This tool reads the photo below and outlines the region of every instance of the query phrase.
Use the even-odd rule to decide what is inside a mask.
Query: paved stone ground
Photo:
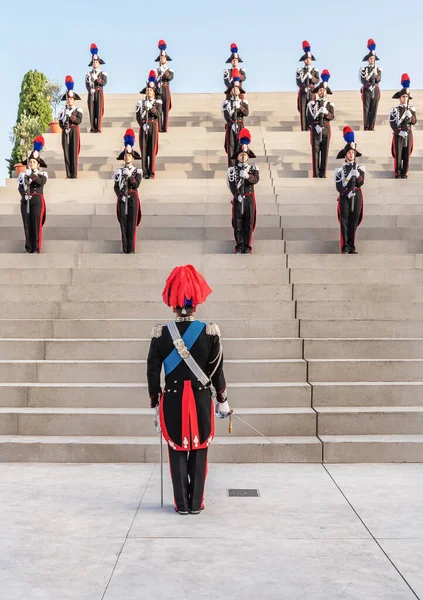
[[[160,481],[158,465],[0,464],[0,597],[5,600],[154,600],[210,598],[238,600],[261,598],[268,600],[410,600],[423,597],[423,465],[256,465],[210,465],[205,511],[199,516],[182,517],[173,512],[169,477],[165,477],[165,509],[159,507]],[[259,488],[260,498],[229,498],[225,490],[236,487]]]

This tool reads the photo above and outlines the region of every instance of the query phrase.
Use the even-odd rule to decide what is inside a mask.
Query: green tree
[[[15,130],[20,124],[22,118],[24,117],[23,130],[28,131],[28,129],[33,130],[34,120],[28,124],[28,119],[35,119],[38,125],[35,135],[43,134],[47,130],[48,126],[52,119],[52,108],[49,101],[48,79],[43,73],[36,71],[28,71],[24,76],[22,81],[16,122],[13,135],[14,145],[12,151],[11,157],[8,161],[9,165],[9,175],[11,176],[14,165],[24,157],[22,150],[22,137],[15,135]]]

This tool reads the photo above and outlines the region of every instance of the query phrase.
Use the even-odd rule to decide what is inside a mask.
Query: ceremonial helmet
[[[374,56],[376,61],[380,60],[379,59],[375,52],[376,48],[376,44],[374,40],[370,38],[368,41],[367,46],[368,50],[369,50],[368,54],[364,56],[363,61],[363,62],[367,62],[371,56]]]
[[[197,271],[193,265],[187,265],[175,267],[167,278],[162,294],[162,298],[164,303],[175,310],[180,308],[183,314],[187,308],[194,309],[200,304],[204,302],[212,291],[203,276]]]
[[[362,155],[356,148],[355,138],[354,131],[348,126],[343,127],[343,137],[346,143],[345,147],[339,151],[336,158],[338,159],[342,159],[346,158],[346,154],[351,150],[354,150],[356,157],[361,157]]]
[[[172,61],[172,58],[166,53],[167,46],[166,42],[163,40],[159,40],[158,45],[160,52],[158,56],[155,60],[155,62],[160,62],[161,55],[162,56],[166,56],[167,61]]]
[[[236,160],[241,152],[247,153],[249,158],[257,158],[253,151],[249,147],[251,140],[251,135],[248,129],[242,128],[238,135],[239,145],[237,149],[234,153],[231,158]]]
[[[105,64],[104,60],[99,57],[98,52],[98,48],[96,44],[94,43],[92,43],[90,47],[90,51],[92,56],[91,61],[88,66],[91,67],[93,66],[93,60],[98,60],[101,65]]]
[[[160,92],[158,87],[157,86],[157,74],[156,70],[152,69],[154,70],[150,70],[146,85],[140,92],[140,94],[146,94],[147,87],[148,88],[150,88],[155,89],[154,90],[156,97],[160,96]]]
[[[240,91],[241,95],[245,93],[245,91],[242,87],[242,82],[241,82],[239,70],[237,68],[233,68],[232,71],[232,81],[224,93],[226,94],[224,95],[229,95],[234,87],[238,87]]]
[[[324,69],[321,74],[321,82],[314,88],[313,93],[318,94],[316,93],[320,90],[318,89],[324,88],[327,94],[332,95],[332,91],[331,90],[328,86],[328,82],[330,78],[330,72],[326,69]]]
[[[65,79],[65,85],[67,90],[65,94],[63,96],[61,100],[63,101],[67,101],[67,99],[72,97],[76,100],[81,100],[80,96],[74,92],[74,82],[73,78],[69,75],[67,75]]]
[[[139,153],[133,149],[135,142],[135,132],[131,129],[127,129],[124,135],[124,149],[117,158],[117,160],[123,160],[126,154],[131,154],[134,160],[138,160],[142,158]]]
[[[408,74],[404,73],[401,78],[401,83],[402,89],[395,93],[392,97],[392,98],[397,99],[404,95],[408,95],[410,100],[412,99],[409,89],[410,87],[410,78]]]
[[[47,168],[47,165],[43,159],[41,158],[40,153],[43,148],[45,144],[43,136],[37,136],[33,141],[33,149],[31,153],[27,158],[22,161],[22,165],[26,166],[31,159],[35,159],[38,163],[41,168]]]
[[[238,52],[238,47],[236,43],[232,43],[230,46],[230,50],[231,54],[229,58],[227,59],[226,63],[230,64],[234,58],[238,59],[239,64],[240,63],[244,62],[243,61],[239,55]]]
[[[299,60],[299,62],[304,62],[307,58],[311,58],[312,62],[313,61],[317,60],[311,52],[311,47],[308,41],[304,40],[302,44],[302,48],[304,53]]]

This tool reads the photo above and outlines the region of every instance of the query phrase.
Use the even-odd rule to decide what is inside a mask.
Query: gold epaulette
[[[220,337],[221,335],[219,327],[216,323],[208,323],[206,326],[206,333],[209,335],[217,335]]]
[[[152,329],[151,336],[151,338],[157,338],[161,337],[162,333],[163,326],[161,325],[154,325]]]

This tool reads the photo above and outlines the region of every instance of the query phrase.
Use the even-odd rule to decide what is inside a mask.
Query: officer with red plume
[[[160,420],[161,432],[168,445],[171,476],[173,485],[175,510],[182,515],[199,514],[204,507],[204,489],[208,466],[207,459],[208,449],[214,437],[214,415],[213,396],[216,400],[215,415],[221,418],[229,416],[230,410],[227,400],[226,384],[223,369],[223,355],[219,329],[216,323],[206,324],[195,319],[194,314],[198,305],[204,302],[212,291],[203,277],[192,265],[175,267],[169,276],[162,294],[163,302],[176,313],[176,319],[166,325],[156,325],[153,329],[147,363],[147,376],[151,407],[156,411],[156,423]],[[161,373],[163,365],[165,374],[165,387],[161,388]]]
[[[363,155],[357,150],[354,132],[350,127],[346,126],[343,130],[343,135],[346,145],[337,155],[337,159],[345,159],[345,163],[342,167],[335,169],[335,182],[338,193],[338,220],[340,224],[340,242],[342,254],[356,254],[355,239],[356,231],[363,218],[363,205],[364,207],[362,188],[365,176],[365,167],[358,165],[356,159]]]
[[[228,167],[234,164],[233,154],[237,154],[239,143],[239,133],[244,127],[244,117],[248,116],[249,112],[248,102],[244,97],[245,92],[241,85],[240,75],[237,69],[232,69],[232,82],[225,92],[226,98],[222,104],[223,115],[226,121],[225,132],[225,141],[224,146],[228,161]]]
[[[62,130],[62,144],[67,179],[77,178],[78,172],[78,158],[80,151],[80,126],[83,116],[83,112],[81,108],[75,106],[75,101],[81,100],[80,96],[74,92],[74,80],[69,74],[65,79],[65,83],[67,91],[61,99],[66,103],[59,116],[59,124]]]
[[[232,194],[232,223],[236,245],[235,248],[235,253],[240,254],[252,254],[252,238],[256,223],[256,207],[255,186],[259,181],[259,169],[257,165],[252,165],[248,163],[249,158],[255,158],[255,155],[249,147],[251,140],[250,132],[244,128],[239,133],[239,146],[232,158],[236,160],[236,164],[228,169],[227,176],[227,182]]]
[[[124,136],[124,149],[116,159],[124,161],[124,167],[116,169],[113,174],[114,190],[117,197],[116,214],[121,228],[122,246],[122,254],[134,254],[136,249],[136,230],[141,221],[141,206],[138,193],[138,189],[142,178],[142,171],[133,165],[133,160],[140,160],[140,155],[134,150],[135,138],[135,134],[132,129],[128,129]]]
[[[167,132],[168,128],[169,111],[171,110],[172,106],[171,94],[169,85],[174,77],[174,71],[166,64],[172,60],[166,51],[168,46],[164,40],[159,40],[158,47],[160,52],[159,56],[155,59],[155,62],[159,62],[160,64],[157,70],[157,86],[162,98],[162,111],[160,119],[159,128],[159,132]]]
[[[416,110],[414,106],[410,106],[411,95],[410,94],[410,77],[406,73],[402,75],[401,82],[402,89],[397,92],[393,95],[393,99],[399,99],[399,105],[391,109],[389,119],[390,124],[393,134],[391,149],[394,160],[394,168],[395,178],[408,178],[407,174],[409,169],[410,159],[413,149],[413,133],[412,128],[417,122]]]
[[[318,69],[312,67],[312,62],[316,60],[314,56],[311,52],[311,48],[309,42],[305,40],[302,45],[303,50],[303,54],[299,60],[300,62],[304,62],[304,67],[299,67],[296,72],[296,82],[299,89],[297,101],[297,108],[300,114],[301,131],[308,131],[309,128],[307,122],[306,112],[308,103],[314,99],[314,88],[319,82],[319,73]]]
[[[107,73],[100,69],[100,65],[105,64],[104,60],[99,57],[97,45],[92,42],[90,49],[92,57],[91,61],[88,66],[93,68],[91,71],[87,72],[85,79],[86,87],[88,94],[87,102],[89,111],[91,128],[90,132],[94,133],[101,132],[102,126],[102,121],[104,113],[104,93],[103,89],[107,82]]]
[[[238,51],[238,47],[236,43],[232,43],[230,46],[230,55],[226,62],[227,64],[231,64],[231,68],[225,69],[223,78],[224,84],[228,90],[233,82],[233,70],[236,69],[237,71],[237,76],[242,83],[246,80],[246,73],[245,69],[239,66],[243,61],[239,55]]]
[[[40,171],[40,167],[43,169],[47,168],[46,162],[42,159],[40,154],[44,146],[44,138],[38,135],[33,142],[33,149],[28,158],[21,162],[27,167],[25,172],[19,174],[18,181],[18,189],[21,196],[21,212],[25,235],[25,249],[27,253],[40,253],[42,248],[42,228],[45,222],[46,216],[46,208],[44,196],[44,187],[48,179],[48,175],[46,171]]]
[[[369,53],[363,58],[363,62],[368,62],[368,64],[360,69],[359,77],[362,85],[361,91],[363,107],[363,116],[364,130],[374,130],[380,96],[380,91],[379,84],[381,80],[382,70],[375,65],[379,59],[375,52],[376,48],[376,44],[373,39],[369,39],[367,46]]]
[[[146,86],[140,92],[140,94],[145,94],[145,99],[137,102],[136,107],[136,117],[137,121],[140,126],[139,137],[139,142],[142,161],[142,174],[145,179],[151,178],[155,179],[156,163],[156,157],[158,152],[159,136],[159,122],[162,111],[162,99],[157,86],[156,70],[151,70],[148,79]]]
[[[330,123],[334,118],[334,104],[326,100],[326,95],[332,95],[332,92],[328,86],[328,82],[330,78],[330,73],[325,68],[321,75],[322,82],[315,88],[316,98],[308,103],[306,112],[307,120],[310,130],[310,138],[312,149],[312,163],[313,177],[325,178],[329,152],[329,147],[331,136],[331,127]]]

